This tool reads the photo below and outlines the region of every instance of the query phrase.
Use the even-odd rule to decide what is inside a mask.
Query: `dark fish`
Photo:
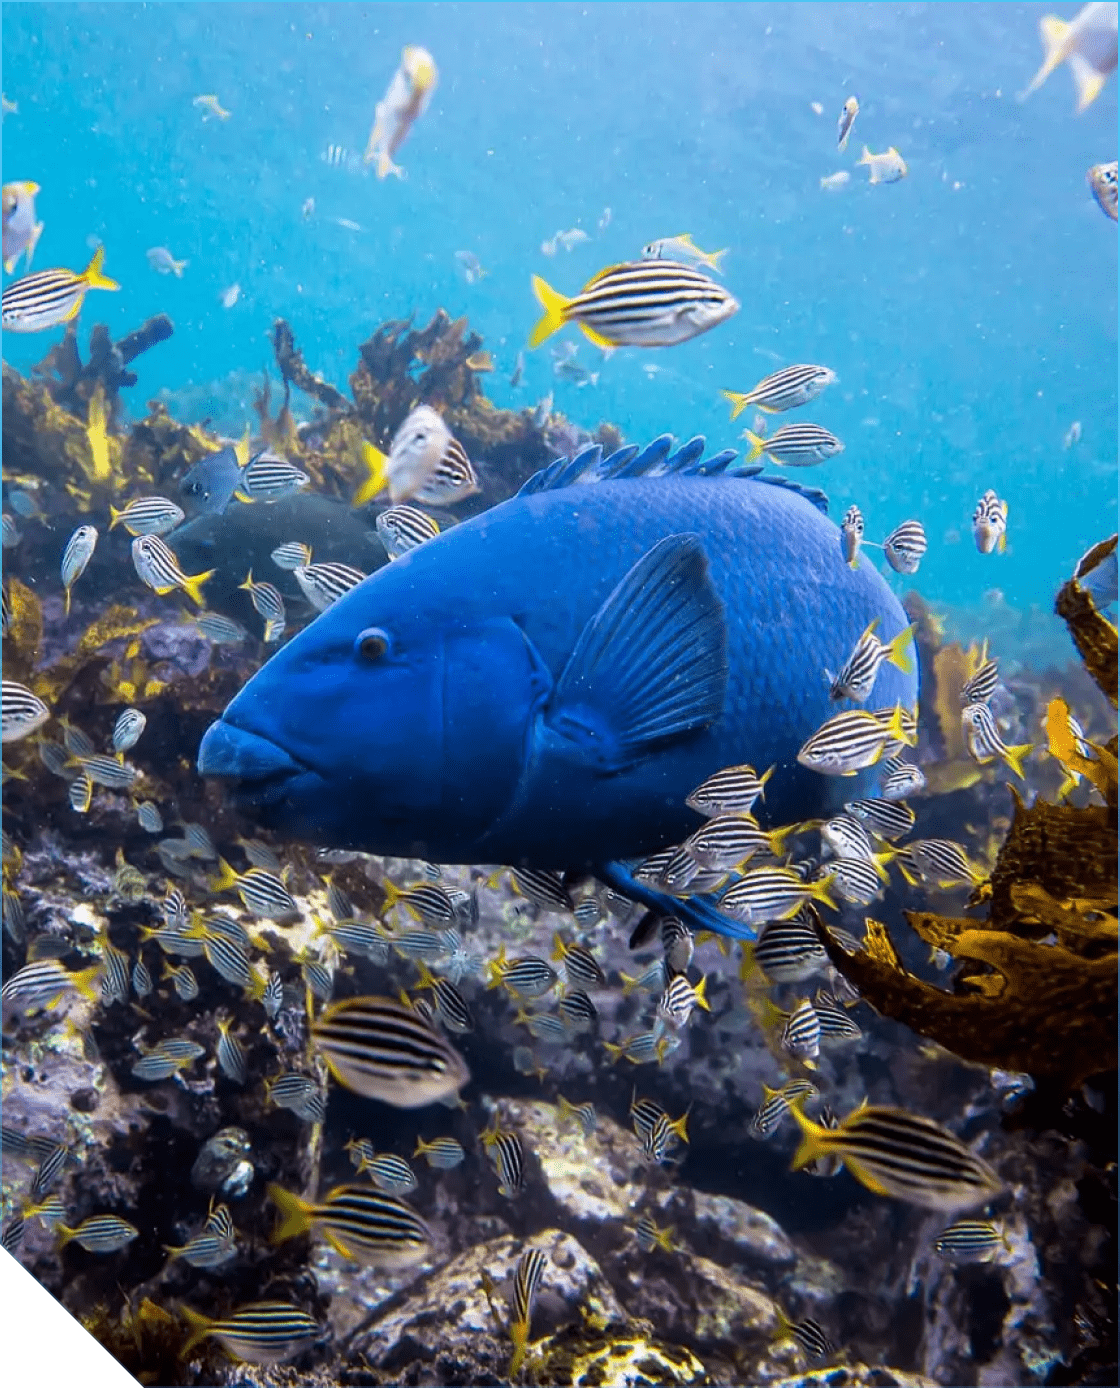
[[[179,482],[179,491],[192,501],[195,514],[223,514],[241,483],[242,473],[249,460],[249,440],[247,435],[236,445],[229,445],[195,463]]]
[[[482,1138],[488,1155],[495,1166],[499,1179],[498,1192],[508,1198],[513,1198],[523,1189],[525,1176],[523,1147],[520,1138],[516,1133],[499,1129],[482,1134]]]
[[[753,947],[753,960],[773,983],[798,982],[824,969],[828,962],[825,950],[812,923],[797,917],[787,921],[772,923],[764,927]]]
[[[511,1311],[510,1334],[514,1347],[514,1352],[508,1372],[511,1381],[521,1368],[527,1350],[532,1308],[549,1259],[547,1253],[540,1249],[530,1248],[520,1257],[515,1273]]]
[[[961,1218],[943,1230],[934,1243],[934,1250],[948,1261],[966,1263],[990,1262],[997,1258],[1001,1249],[1011,1252],[1011,1243],[1003,1229],[991,1220]]]

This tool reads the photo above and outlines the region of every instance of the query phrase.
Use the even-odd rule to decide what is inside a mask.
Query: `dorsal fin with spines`
[[[604,458],[602,444],[588,444],[576,451],[572,457],[559,457],[528,479],[516,495],[523,496],[580,485],[594,484],[602,481],[675,476],[709,477],[722,475],[761,482],[791,490],[806,498],[824,514],[828,515],[828,498],[822,490],[799,483],[779,474],[763,472],[763,463],[736,461],[739,455],[729,448],[704,459],[705,438],[697,435],[673,451],[675,441],[672,435],[662,434],[640,449],[637,445],[625,445]]]

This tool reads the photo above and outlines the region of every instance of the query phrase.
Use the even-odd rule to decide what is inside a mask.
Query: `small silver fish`
[[[1006,549],[1006,537],[1008,505],[998,497],[994,490],[987,489],[978,502],[972,516],[973,535],[978,551],[985,556],[997,550],[1002,554]]]
[[[321,613],[366,578],[364,572],[345,564],[333,562],[297,566],[292,571],[294,576],[308,601]]]
[[[901,523],[887,536],[882,545],[884,556],[895,571],[907,575],[911,575],[917,572],[921,558],[927,551],[928,543],[923,526],[917,520],[908,520]]]
[[[112,744],[114,752],[123,753],[131,749],[138,741],[146,726],[147,719],[143,712],[134,708],[128,708],[119,715],[112,734]]]
[[[856,96],[850,96],[845,101],[837,124],[837,147],[840,152],[845,150],[856,118],[859,112],[859,104]]]
[[[121,523],[134,537],[143,534],[166,535],[185,520],[185,512],[172,501],[162,496],[145,496],[132,499],[121,511],[110,505],[110,531]]]
[[[98,540],[98,531],[93,525],[82,525],[75,530],[66,544],[61,561],[61,577],[65,592],[65,611],[69,616],[72,587],[85,570],[93,556]]]
[[[873,154],[865,144],[861,157],[855,163],[869,168],[869,184],[891,183],[899,181],[907,176],[908,168],[903,158],[893,146],[883,153]]]
[[[863,516],[858,506],[852,505],[846,511],[841,524],[841,544],[845,561],[853,570],[858,568],[859,553],[863,542],[865,526]]]
[[[142,534],[132,541],[131,552],[135,569],[142,582],[160,595],[165,595],[179,589],[186,591],[199,608],[206,607],[201,592],[202,584],[213,575],[213,570],[192,577],[183,572],[174,553],[160,536],[155,534]]]

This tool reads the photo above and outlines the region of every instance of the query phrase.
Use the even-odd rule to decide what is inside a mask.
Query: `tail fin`
[[[201,592],[201,587],[217,570],[212,570],[193,576],[183,575],[182,589],[188,594],[200,609],[205,609],[206,604]]]
[[[356,492],[352,502],[353,508],[360,508],[380,494],[388,484],[388,456],[373,445],[363,440],[360,449],[361,460],[367,471],[368,475]]]
[[[533,275],[532,286],[544,310],[544,314],[534,328],[528,344],[531,349],[535,348],[563,326],[567,320],[566,313],[571,301],[556,291],[539,276]]]
[[[1027,88],[1017,97],[1021,103],[1042,86],[1053,71],[1066,58],[1065,41],[1071,25],[1053,15],[1045,15],[1039,22],[1039,31],[1044,53],[1044,62]]]
[[[721,274],[723,273],[721,263],[722,259],[727,253],[728,248],[725,248],[708,254],[702,257],[703,263],[716,272]]]
[[[214,1323],[212,1319],[181,1303],[178,1308],[179,1315],[186,1321],[192,1332],[180,1349],[179,1357],[184,1358],[190,1350],[209,1334]]]
[[[91,288],[116,291],[120,289],[119,284],[101,273],[104,257],[104,247],[99,245],[89,263],[80,278]]]
[[[911,674],[914,668],[909,647],[916,628],[916,624],[912,624],[896,636],[887,646],[887,655],[886,659],[904,673]]]
[[[1090,63],[1079,54],[1073,52],[1068,59],[1068,64],[1078,95],[1077,113],[1081,114],[1093,103],[1104,87],[1106,78]]]
[[[802,1139],[791,1164],[791,1170],[797,1170],[820,1157],[828,1154],[827,1134],[832,1130],[825,1129],[803,1114],[800,1097],[788,1104],[788,1111],[798,1124],[802,1133]]]
[[[305,1232],[311,1227],[312,1221],[310,1215],[312,1207],[300,1197],[274,1183],[269,1183],[266,1189],[266,1195],[278,1209],[281,1219],[271,1236],[271,1242],[276,1245]]]
[[[228,889],[236,884],[238,878],[236,873],[225,859],[219,857],[219,876],[208,879],[207,885],[210,891],[217,893]]]
[[[1022,745],[1005,746],[1003,755],[1006,763],[1016,776],[1025,781],[1025,777],[1022,768],[1022,762],[1033,749],[1033,744],[1020,744]]]
[[[755,433],[750,430],[745,430],[745,436],[751,445],[751,451],[743,461],[749,464],[759,457],[765,450],[765,441]]]
[[[834,873],[808,885],[809,893],[812,899],[834,910],[836,909],[836,904],[828,890],[834,880]]]
[[[721,390],[721,394],[732,404],[731,422],[733,422],[747,407],[750,402],[748,393],[742,393],[725,390]]]

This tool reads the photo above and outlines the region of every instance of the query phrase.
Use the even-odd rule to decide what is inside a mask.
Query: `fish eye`
[[[385,655],[389,648],[389,639],[386,633],[378,628],[370,628],[361,632],[357,638],[355,644],[356,653],[366,661],[376,661]]]

